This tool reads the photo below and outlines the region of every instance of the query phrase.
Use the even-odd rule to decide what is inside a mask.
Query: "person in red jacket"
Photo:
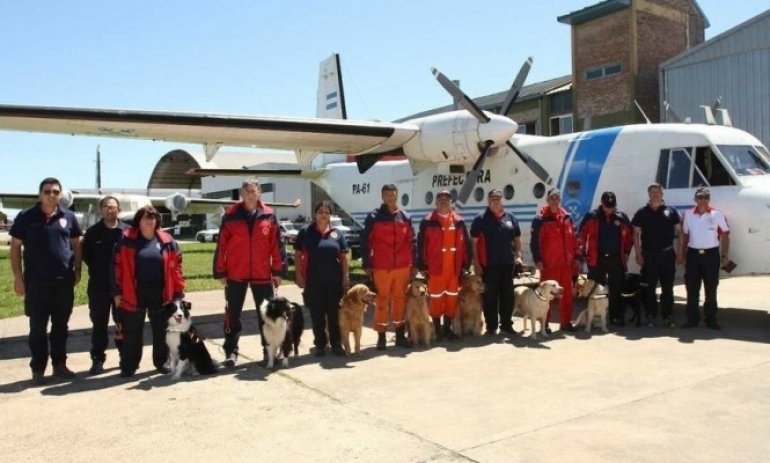
[[[152,331],[153,347],[153,364],[160,373],[168,373],[168,349],[165,339],[167,321],[163,313],[162,306],[169,302],[183,298],[185,283],[182,270],[182,255],[179,246],[171,236],[160,229],[161,217],[154,207],[148,205],[138,210],[135,214],[132,227],[125,231],[123,239],[117,243],[114,255],[114,275],[112,279],[114,301],[120,313],[119,318],[122,322],[124,339],[120,355],[121,376],[130,377],[134,375],[141,361],[143,345],[143,328],[145,316],[149,316]]]
[[[559,320],[561,330],[574,332],[575,328],[571,324],[573,275],[580,267],[579,244],[571,215],[561,207],[561,194],[558,189],[554,188],[548,192],[546,205],[541,208],[532,223],[532,230],[530,248],[534,260],[540,272],[540,281],[555,280],[565,289],[560,301]]]
[[[420,223],[417,244],[416,266],[428,279],[428,291],[431,317],[432,317],[437,341],[443,338],[458,339],[453,330],[453,320],[456,314],[459,291],[459,282],[463,269],[468,268],[471,262],[471,250],[468,231],[463,218],[451,209],[451,193],[447,190],[443,190],[436,194],[436,209],[428,214]],[[443,333],[441,326],[442,314],[444,318]]]
[[[626,266],[633,243],[633,230],[629,219],[626,214],[617,209],[617,202],[615,193],[611,191],[605,191],[601,197],[601,205],[587,214],[583,219],[580,226],[580,241],[586,260],[588,268],[588,278],[608,286],[610,303],[609,309],[611,322],[618,326],[623,326],[625,321],[621,292],[625,276]]]
[[[405,336],[405,313],[406,291],[411,275],[413,259],[413,231],[410,215],[397,207],[398,191],[394,184],[387,184],[382,187],[381,196],[384,204],[367,215],[360,242],[363,267],[370,279],[374,281],[377,293],[374,322],[374,330],[378,332],[377,350],[384,350],[386,346],[385,334],[388,324],[388,315],[390,307],[392,320],[396,333],[396,346],[409,347],[410,343]]]
[[[239,336],[242,329],[241,315],[247,290],[250,287],[257,309],[264,300],[274,297],[273,288],[279,286],[287,269],[287,262],[283,237],[275,215],[272,209],[260,201],[260,187],[256,179],[242,182],[241,193],[242,200],[227,209],[222,219],[214,260],[213,277],[219,279],[225,287],[226,304],[224,322],[224,348],[226,359],[222,364],[227,367],[233,367],[237,361]],[[266,358],[266,343],[262,334],[263,322],[261,317],[257,317],[264,357]]]

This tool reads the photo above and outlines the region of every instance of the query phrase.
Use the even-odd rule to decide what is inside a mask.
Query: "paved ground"
[[[113,461],[256,461],[392,461],[663,462],[766,461],[770,451],[767,427],[770,419],[770,333],[767,297],[770,277],[746,277],[722,281],[720,292],[722,331],[627,327],[607,334],[552,335],[547,341],[535,342],[519,337],[469,340],[425,349],[374,351],[374,332],[365,330],[362,358],[324,358],[319,361],[308,352],[313,334],[306,330],[301,355],[285,370],[269,371],[260,364],[254,309],[247,311],[239,366],[210,378],[190,377],[176,383],[151,371],[150,349],[146,348],[139,376],[131,381],[117,377],[115,350],[109,350],[106,375],[87,377],[90,328],[86,308],[76,308],[71,325],[69,366],[80,373],[74,382],[53,381],[42,387],[30,386],[25,318],[0,320],[0,453],[3,462],[82,461],[98,458]],[[221,291],[191,294],[197,324],[209,338],[208,345],[214,357],[221,361]],[[297,287],[281,287],[281,294],[300,301]],[[683,320],[682,288],[677,286],[677,317]]]

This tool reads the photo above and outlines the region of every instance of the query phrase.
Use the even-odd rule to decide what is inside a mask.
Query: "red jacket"
[[[405,211],[399,210],[392,214],[388,210],[385,204],[367,215],[360,243],[363,267],[365,269],[383,269],[390,270],[408,267],[412,267],[413,257],[413,241],[414,235],[410,216]]]
[[[419,270],[426,270],[432,275],[442,275],[443,257],[443,232],[437,211],[432,211],[421,221],[418,234],[417,243],[416,265]],[[455,250],[454,275],[459,277],[462,273],[463,268],[471,264],[471,248],[468,244],[469,238],[468,230],[462,217],[454,212],[451,212],[455,232]]]
[[[281,276],[285,274],[287,263],[283,237],[273,210],[260,202],[255,215],[252,219],[242,205],[242,201],[230,206],[222,217],[218,243],[214,258],[214,279],[227,278],[231,280],[259,283],[271,282],[273,276]]]
[[[120,308],[133,312],[138,311],[136,289],[135,266],[139,228],[132,227],[125,231],[123,239],[117,243],[114,256],[114,282],[113,294],[122,296]],[[163,260],[164,285],[162,294],[164,303],[184,297],[185,282],[182,271],[182,254],[177,244],[169,234],[161,230],[156,230],[156,237],[161,246],[161,253]]]
[[[579,243],[571,215],[562,207],[555,215],[547,205],[542,207],[532,222],[532,233],[530,243],[530,248],[534,262],[542,262],[545,268],[564,266],[572,266],[575,258],[580,256]]]
[[[598,250],[599,220],[605,220],[605,211],[601,205],[598,208],[589,212],[583,219],[580,226],[580,242],[584,249],[587,265],[592,268],[598,264]],[[617,253],[626,261],[633,245],[633,232],[630,221],[625,213],[616,210],[611,216],[611,220],[614,220],[620,228],[620,248]]]

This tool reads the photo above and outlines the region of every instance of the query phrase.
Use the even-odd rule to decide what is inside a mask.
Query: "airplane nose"
[[[489,140],[493,141],[494,146],[500,146],[510,139],[516,132],[518,128],[518,124],[510,118],[499,115],[486,113],[490,117],[490,121],[486,123],[480,123],[478,126],[478,133],[480,141],[483,142]]]

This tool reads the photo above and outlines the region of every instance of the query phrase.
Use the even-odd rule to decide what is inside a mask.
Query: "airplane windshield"
[[[770,174],[770,164],[767,158],[760,154],[755,147],[747,145],[718,145],[718,149],[722,152],[724,158],[739,176],[760,175],[765,175]]]

